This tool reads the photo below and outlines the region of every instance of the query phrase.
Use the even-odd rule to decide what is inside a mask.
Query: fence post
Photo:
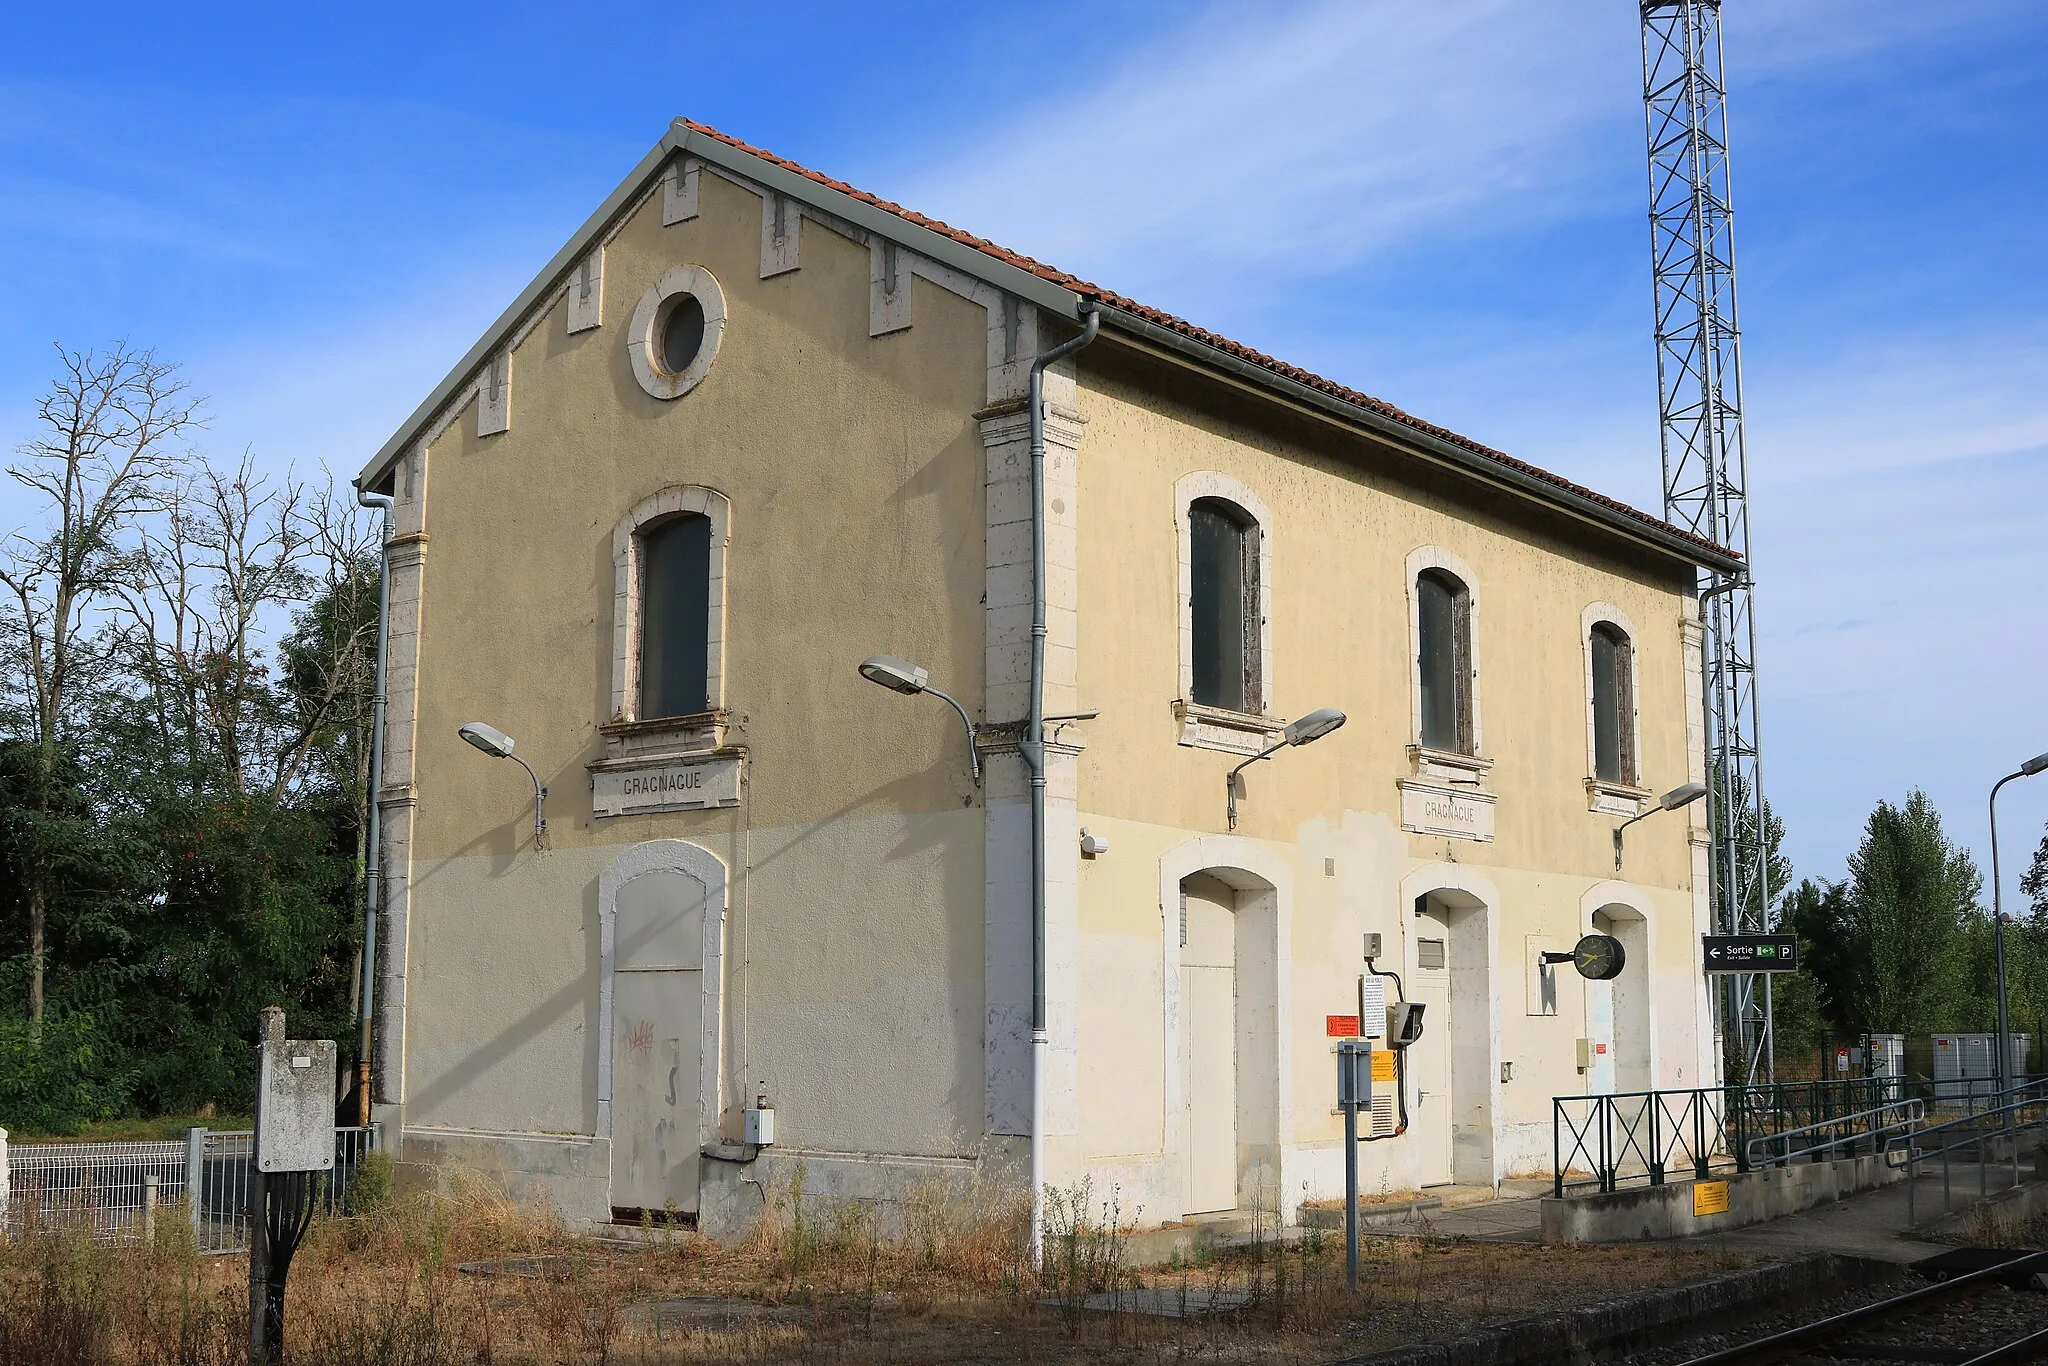
[[[156,1209],[159,1197],[160,1174],[153,1172],[143,1174],[142,1185],[142,1208],[141,1212],[142,1238],[145,1246],[154,1247],[155,1237]]]
[[[1732,1088],[1724,1093],[1724,1104],[1732,1100],[1734,1113],[1734,1128],[1736,1168],[1739,1173],[1745,1173],[1750,1170],[1745,1140],[1746,1098],[1740,1090]]]
[[[1561,1199],[1564,1194],[1564,1167],[1561,1155],[1562,1098],[1553,1097],[1553,1197]],[[4,1130],[0,1130],[0,1155],[4,1155]],[[0,1167],[0,1192],[4,1192],[4,1167]],[[373,1145],[375,1133],[372,1129]]]
[[[1651,1185],[1662,1185],[1665,1181],[1665,1168],[1659,1121],[1661,1108],[1657,1093],[1651,1092],[1648,1096],[1650,1149],[1649,1153]]]
[[[187,1215],[195,1246],[203,1249],[204,1203],[204,1153],[207,1130],[203,1127],[188,1127],[186,1131],[185,1196]]]
[[[4,1128],[0,1128],[0,1236],[4,1236],[10,1206],[10,1186],[7,1139],[8,1131]]]

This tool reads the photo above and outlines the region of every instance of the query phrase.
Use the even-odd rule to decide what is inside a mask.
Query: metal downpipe
[[[1046,590],[1045,451],[1044,370],[1092,343],[1099,333],[1100,313],[1094,302],[1081,304],[1082,333],[1040,355],[1029,369],[1028,409],[1032,515],[1033,597],[1028,718],[1020,750],[1030,771],[1032,943],[1032,1045],[1030,1157],[1031,1204],[1030,1246],[1034,1265],[1041,1263],[1045,1215],[1043,1130],[1046,1056],[1049,1046],[1045,976],[1046,886],[1046,771],[1044,745],[1044,696],[1048,606]]]
[[[389,613],[389,545],[394,497],[357,489],[358,505],[380,509],[378,616],[371,715],[370,753],[366,793],[365,885],[358,1076],[360,1087],[358,1123],[369,1123],[376,970],[376,924],[381,902],[381,812],[378,798],[382,780],[384,723],[387,704],[386,680]]]

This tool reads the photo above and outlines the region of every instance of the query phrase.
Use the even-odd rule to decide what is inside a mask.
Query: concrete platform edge
[[[1902,1180],[1905,1169],[1892,1167],[1878,1154],[1826,1162],[1770,1168],[1722,1178],[1727,1186],[1726,1210],[1705,1216],[1693,1213],[1695,1182],[1683,1181],[1595,1194],[1541,1199],[1542,1242],[1553,1244],[1600,1243],[1687,1237],[1765,1222]]]

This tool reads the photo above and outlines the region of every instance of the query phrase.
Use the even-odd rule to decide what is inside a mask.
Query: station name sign
[[[592,773],[593,814],[600,818],[630,813],[727,807],[739,805],[740,759],[736,756],[696,760],[646,763],[627,767],[600,769]]]
[[[1798,941],[1795,935],[1702,935],[1705,973],[1791,972],[1798,969]]]

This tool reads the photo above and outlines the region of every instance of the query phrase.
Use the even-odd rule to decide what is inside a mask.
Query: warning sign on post
[[[1729,1182],[1725,1181],[1697,1181],[1693,1186],[1693,1213],[1696,1218],[1726,1212],[1729,1208]]]
[[[1353,1038],[1360,1037],[1360,1017],[1356,1015],[1327,1015],[1326,1020],[1326,1037],[1337,1038]]]

